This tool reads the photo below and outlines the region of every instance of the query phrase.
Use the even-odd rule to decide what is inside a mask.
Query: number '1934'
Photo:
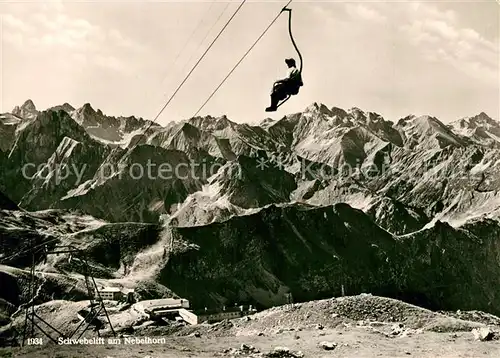
[[[43,345],[43,339],[41,338],[28,338],[27,340],[27,344],[30,345]]]

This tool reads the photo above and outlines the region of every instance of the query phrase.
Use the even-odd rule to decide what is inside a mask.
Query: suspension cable
[[[230,3],[231,2],[227,2],[223,10],[218,17],[206,34],[202,41],[201,41],[195,51],[194,51],[186,62],[185,66],[182,68],[181,72],[185,72],[184,71],[194,56],[202,46],[205,41],[224,14]]]
[[[246,57],[255,46],[277,20],[282,13],[283,9],[271,22],[268,26],[252,45],[242,57],[231,70],[222,81],[216,88],[193,116],[194,117],[198,115],[198,114],[210,100],[216,93],[225,82],[235,70],[239,65]],[[286,8],[292,1],[293,0],[290,0],[284,8]]]
[[[212,8],[216,1],[212,1],[209,7],[199,20],[196,26],[191,33],[187,40],[184,44],[182,48],[177,54],[173,62],[172,63],[172,67],[171,67],[166,71],[167,73],[161,77],[162,79],[162,83],[163,83],[166,77],[172,73],[171,69],[176,65],[179,58],[182,53],[183,53],[187,46],[191,41],[194,35],[198,30],[200,27],[204,22],[208,14]]]
[[[193,72],[204,57],[222,34],[226,28],[242,7],[247,0],[243,0],[230,18],[219,32],[218,34],[205,51],[177,88],[166,103],[153,120],[146,128],[141,135],[136,143],[132,148],[136,146],[139,141],[141,136],[143,136],[156,121],[161,114],[172,100]]]

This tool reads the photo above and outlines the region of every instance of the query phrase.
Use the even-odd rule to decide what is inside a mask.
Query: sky
[[[299,59],[289,37],[287,13],[283,13],[199,114],[216,116],[227,115],[232,121],[257,123],[266,118],[280,119],[287,114],[301,111],[314,102],[346,109],[354,107],[376,112],[393,122],[410,114],[435,116],[446,123],[483,112],[500,121],[500,5],[496,0],[452,1],[355,1],[295,0],[291,2],[293,36],[303,56],[303,88],[275,113],[266,113],[272,83],[286,74],[285,57]],[[30,98],[40,110],[66,102],[78,108],[87,103],[109,115],[133,115],[147,119],[155,118],[172,94],[240,4],[240,0],[220,1],[96,1],[10,1],[0,0],[0,65],[0,112],[10,111]],[[157,120],[160,124],[189,118],[195,113],[288,1],[247,1]]]

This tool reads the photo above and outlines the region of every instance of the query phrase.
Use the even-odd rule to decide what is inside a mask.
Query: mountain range
[[[266,119],[257,125],[235,122],[226,117],[196,117],[162,126],[141,118],[107,116],[87,103],[77,110],[68,103],[39,112],[31,100],[0,116],[0,217],[2,275],[17,295],[0,294],[0,298],[16,306],[26,299],[21,289],[30,244],[73,244],[88,253],[95,277],[107,284],[134,288],[145,297],[175,295],[187,298],[196,306],[220,306],[242,301],[265,308],[283,302],[288,291],[300,301],[365,292],[397,298],[435,309],[478,309],[500,314],[500,203],[498,171],[500,164],[500,123],[483,113],[447,124],[430,115],[410,116],[391,122],[376,113],[353,108],[347,110],[314,102],[302,112],[285,115],[279,120]],[[41,301],[82,295],[68,289],[82,280],[77,267],[69,266],[63,255],[45,262],[39,257],[39,270],[51,273],[53,281]]]

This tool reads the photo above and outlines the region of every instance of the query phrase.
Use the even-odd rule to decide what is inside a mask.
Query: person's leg
[[[270,112],[278,110],[277,109],[277,105],[279,101],[274,93],[271,96],[271,102],[270,106],[265,109],[266,112]]]
[[[280,100],[285,98],[286,96],[285,92],[284,91],[286,86],[283,84],[279,84],[274,86],[273,91],[271,94],[271,104],[267,109],[266,107],[266,112],[275,111]]]

